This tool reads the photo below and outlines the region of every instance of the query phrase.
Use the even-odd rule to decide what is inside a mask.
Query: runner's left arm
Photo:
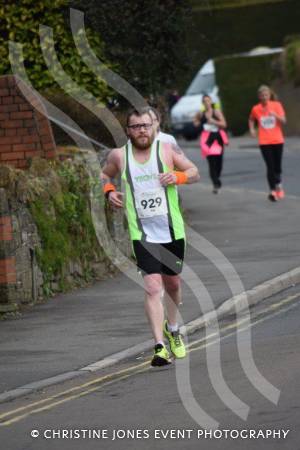
[[[194,163],[189,160],[179,146],[171,145],[168,149],[168,159],[170,163],[174,169],[173,171],[166,173],[160,174],[160,181],[163,186],[171,184],[189,184],[197,182],[200,178],[199,172],[197,168]]]
[[[227,125],[225,118],[223,114],[220,110],[215,110],[215,117],[217,118],[210,118],[208,121],[208,123],[215,125],[220,128],[226,129]]]
[[[277,106],[276,111],[271,110],[269,113],[271,115],[275,117],[277,121],[281,124],[286,124],[286,117],[285,112],[280,102],[279,104],[278,102]]]

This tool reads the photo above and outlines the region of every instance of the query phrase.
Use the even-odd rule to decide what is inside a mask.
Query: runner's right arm
[[[199,126],[201,124],[202,112],[198,111],[200,112],[197,112],[193,119],[193,122],[194,126]]]
[[[256,121],[253,115],[253,109],[252,109],[249,117],[248,124],[250,134],[254,139],[257,135],[256,128],[255,129]]]
[[[124,206],[122,201],[123,193],[116,190],[116,189],[111,180],[117,176],[121,171],[121,149],[117,148],[112,150],[109,154],[107,158],[106,162],[101,174],[101,180],[103,185],[103,189],[106,196],[109,202],[114,206],[119,208]]]

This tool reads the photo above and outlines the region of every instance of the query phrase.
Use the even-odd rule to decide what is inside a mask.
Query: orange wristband
[[[116,189],[114,185],[110,183],[106,183],[103,188],[103,191],[106,196],[109,192],[113,191],[116,191]]]
[[[186,174],[183,172],[177,171],[173,171],[173,173],[176,177],[177,178],[176,183],[177,185],[182,184],[188,183],[187,182],[188,178]]]

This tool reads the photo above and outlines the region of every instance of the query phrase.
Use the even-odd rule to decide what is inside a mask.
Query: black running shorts
[[[159,273],[157,274],[174,275],[181,273],[183,264],[185,249],[185,239],[180,239],[171,242],[161,244],[135,240],[132,241],[133,248],[138,268],[142,273],[143,275]]]

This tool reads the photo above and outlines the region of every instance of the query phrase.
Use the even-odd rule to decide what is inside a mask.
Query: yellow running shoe
[[[185,346],[180,333],[179,334],[179,330],[175,332],[170,332],[167,327],[167,320],[164,321],[163,331],[166,338],[168,339],[171,351],[176,358],[184,358],[186,355],[186,351]]]
[[[170,356],[168,351],[164,345],[160,344],[156,344],[154,348],[154,355],[151,362],[151,366],[162,366],[166,365],[171,364]]]

